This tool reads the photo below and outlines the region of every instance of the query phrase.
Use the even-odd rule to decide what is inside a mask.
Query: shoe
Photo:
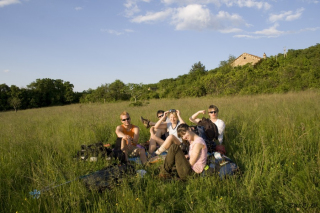
[[[150,159],[158,155],[155,154],[155,152],[151,153],[153,154],[148,154],[148,157],[146,158]]]
[[[150,120],[146,119],[144,119],[141,115],[140,119],[143,124],[146,128],[149,128],[150,127],[149,122],[150,124]]]
[[[160,172],[159,177],[161,180],[168,180],[172,179],[172,178],[171,174],[161,173]]]

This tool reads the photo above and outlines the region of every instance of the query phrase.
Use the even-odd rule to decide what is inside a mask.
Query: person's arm
[[[130,136],[129,135],[125,135],[123,132],[121,125],[119,125],[118,127],[117,125],[116,131],[115,131],[117,136],[120,138],[123,138],[128,141],[130,138]]]
[[[176,110],[178,119],[181,125],[182,124],[186,122],[182,119],[182,118],[180,114],[180,111],[178,110]]]
[[[134,133],[133,142],[134,144],[138,144],[139,136],[139,127],[135,126],[134,129]]]
[[[201,110],[197,112],[192,115],[189,119],[190,122],[191,120],[191,122],[196,124],[200,121],[202,120],[196,117],[198,116],[198,115],[202,113],[203,114],[207,113],[206,112],[205,110]]]
[[[156,129],[163,128],[167,128],[167,123],[165,122],[167,117],[168,111],[166,111],[165,113],[164,111],[164,116],[160,119],[158,120],[154,126]]]
[[[200,144],[202,143],[199,143],[195,144],[195,145],[191,154],[189,162],[192,167],[195,164],[199,157],[201,153],[201,149],[202,149],[204,145]]]

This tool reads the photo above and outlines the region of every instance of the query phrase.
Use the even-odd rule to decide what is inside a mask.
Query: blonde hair
[[[177,113],[175,112],[171,112],[170,115],[172,115],[178,119]]]
[[[120,115],[120,120],[122,116],[126,116],[130,117],[129,113],[127,111],[123,111]]]

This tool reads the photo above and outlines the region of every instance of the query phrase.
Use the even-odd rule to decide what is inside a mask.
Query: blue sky
[[[284,49],[303,49],[319,43],[320,33],[320,1],[316,0],[160,0],[0,0],[0,84],[15,85],[22,88],[39,78],[60,79],[71,82],[74,86],[74,91],[82,91],[90,88],[95,89],[103,84],[111,83],[118,79],[126,83],[156,83],[163,79],[176,77],[188,73],[194,63],[200,62],[209,70],[218,67],[220,62],[228,59],[229,55],[237,57],[244,52],[262,57],[264,52],[268,56],[283,53]]]

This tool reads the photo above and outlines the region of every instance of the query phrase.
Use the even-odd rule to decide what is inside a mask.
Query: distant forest
[[[320,44],[304,49],[296,50],[289,49],[285,58],[284,54],[280,54],[263,59],[257,64],[253,66],[250,63],[244,66],[232,67],[231,64],[236,57],[230,55],[227,61],[221,61],[219,67],[211,70],[206,70],[205,66],[200,62],[193,64],[188,74],[182,75],[176,78],[164,79],[154,84],[137,84],[131,83],[125,84],[120,80],[116,80],[112,83],[102,85],[95,89],[89,89],[80,93],[73,91],[74,85],[69,82],[58,79],[37,79],[25,88],[20,88],[14,85],[9,86],[5,84],[0,84],[0,111],[34,108],[69,104],[74,103],[101,103],[131,100],[133,105],[141,105],[144,100],[164,98],[176,98],[210,96],[245,95],[259,94],[282,93],[290,91],[301,91],[314,88],[320,89]]]

